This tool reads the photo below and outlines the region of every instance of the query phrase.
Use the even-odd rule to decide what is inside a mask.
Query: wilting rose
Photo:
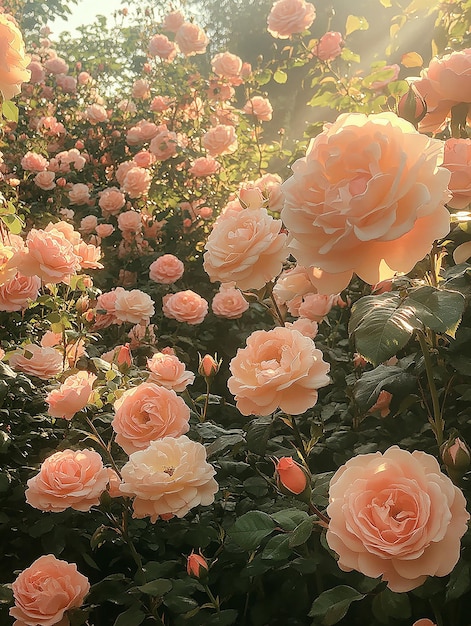
[[[36,276],[27,277],[17,273],[14,277],[0,286],[0,311],[18,311],[26,309],[30,301],[34,301],[38,297],[41,284],[41,280]]]
[[[172,390],[176,392],[183,392],[189,384],[190,385],[194,382],[195,376],[192,372],[185,369],[185,364],[175,355],[166,354],[159,352],[147,360],[147,367],[150,371],[150,375],[148,381]]]
[[[12,584],[12,588],[14,599],[14,605],[8,613],[17,621],[13,623],[17,626],[69,626],[70,622],[65,611],[80,607],[91,588],[87,578],[77,571],[77,565],[58,559],[51,554],[41,556],[29,567],[21,572]]]
[[[172,61],[175,57],[177,53],[177,48],[175,44],[168,39],[169,38],[162,34],[156,34],[150,39],[148,47],[149,54],[154,57],[158,56],[162,59],[169,61]]]
[[[115,441],[129,454],[147,448],[152,441],[166,437],[178,437],[189,431],[190,410],[187,405],[173,390],[152,382],[145,382],[124,392],[114,405],[115,415],[112,422],[112,426],[117,435]]]
[[[191,325],[196,325],[202,323],[208,312],[208,302],[198,294],[189,289],[172,294],[168,294],[163,297],[163,303],[162,310],[164,315],[168,318],[187,323]]]
[[[338,293],[347,286],[354,272],[367,283],[375,284],[398,273],[406,273],[429,252],[434,240],[445,236],[449,231],[450,216],[444,205],[448,198],[447,186],[450,174],[442,166],[443,142],[419,134],[411,124],[391,113],[382,113],[369,116],[354,113],[342,115],[311,142],[306,155],[292,165],[293,175],[282,186],[285,197],[282,219],[290,233],[290,251],[300,264],[311,268],[315,285],[322,293]]]
[[[100,498],[108,483],[108,471],[104,468],[101,456],[95,451],[90,449],[76,450],[65,449],[51,455],[42,463],[39,473],[27,481],[26,500],[33,507],[43,511],[61,512],[69,508],[84,512],[99,504]]]
[[[283,327],[279,327],[269,331],[255,331],[248,337],[245,348],[239,349],[230,364],[231,376],[228,381],[228,389],[235,396],[237,407],[243,415],[268,415],[278,408],[289,414],[301,414],[316,404],[318,396],[318,389],[330,383],[328,374],[330,368],[329,364],[323,361],[323,353],[315,347],[314,342],[297,331]]]
[[[133,453],[122,469],[123,484],[119,487],[123,494],[134,498],[133,505],[133,517],[138,518],[150,517],[152,524],[159,518],[168,519],[174,516],[181,518],[193,508],[200,505],[206,506],[213,503],[218,484],[214,478],[215,470],[206,460],[206,451],[203,445],[190,439],[184,434],[177,438],[169,437],[154,441],[144,450]]]
[[[441,470],[435,458],[421,451],[408,452],[393,446],[385,452],[360,455],[351,459],[334,474],[330,484],[328,513],[330,521],[326,539],[329,545],[339,556],[338,566],[344,571],[356,570],[373,578],[381,577],[393,592],[407,592],[423,584],[428,576],[444,576],[452,571],[460,556],[460,540],[467,528],[468,514],[463,494]]]
[[[450,138],[445,141],[443,166],[451,172],[451,178],[448,187],[454,196],[447,204],[455,209],[464,209],[471,201],[471,169],[469,165],[471,160],[471,139],[460,139]]]
[[[280,232],[282,221],[273,219],[264,208],[256,209],[245,209],[229,208],[219,216],[214,225],[205,245],[204,268],[212,282],[217,281],[224,283],[233,282],[242,290],[251,289],[260,289],[281,272],[283,263],[287,257],[286,240],[286,234]]]
[[[148,324],[155,311],[154,307],[154,303],[152,299],[149,295],[138,289],[127,291],[119,288],[115,290],[114,314],[119,321],[124,322],[128,322],[134,324]]]
[[[267,20],[267,28],[269,33],[275,38],[285,39],[294,34],[300,33],[309,28],[313,22],[316,16],[315,7],[310,3],[304,1],[306,0],[278,0],[273,6]]]
[[[203,147],[207,150],[209,155],[213,157],[219,155],[229,154],[237,150],[238,144],[237,136],[234,127],[229,125],[219,124],[218,125],[210,129],[203,135],[202,142]]]
[[[184,22],[175,33],[175,42],[182,53],[186,56],[192,56],[198,54],[204,54],[208,43],[208,39],[203,29],[194,23]]]
[[[160,284],[172,284],[181,278],[184,272],[184,264],[175,256],[171,254],[164,254],[152,263],[149,268],[149,278],[153,281]]]
[[[25,54],[25,47],[22,34],[12,19],[6,14],[0,14],[0,39],[2,43],[0,54],[0,90],[3,96],[4,100],[9,100],[21,92],[21,84],[30,80],[31,72],[27,69],[30,62],[30,57]]]
[[[248,115],[252,115],[260,121],[269,121],[272,119],[273,109],[272,105],[268,99],[260,96],[254,96],[249,99],[243,107],[243,111]]]
[[[15,370],[21,371],[29,375],[35,376],[44,380],[47,380],[59,374],[63,369],[63,355],[59,351],[52,347],[44,347],[33,344],[28,344],[22,348],[18,348],[9,358],[9,365]]]
[[[334,60],[336,58],[341,54],[344,43],[342,33],[330,31],[323,35],[313,49],[313,53],[316,57],[325,62]]]
[[[54,417],[70,420],[75,414],[87,405],[92,391],[92,386],[97,377],[93,374],[85,371],[80,371],[75,374],[68,376],[58,389],[54,389],[47,395],[46,400],[48,407],[48,414]]]
[[[219,291],[213,298],[211,305],[213,313],[217,316],[228,319],[237,319],[241,317],[244,312],[248,310],[249,304],[240,290],[234,287],[232,283],[228,284],[221,284]]]

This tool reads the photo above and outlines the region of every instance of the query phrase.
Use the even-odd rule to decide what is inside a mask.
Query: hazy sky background
[[[72,31],[81,25],[93,23],[97,14],[111,17],[115,10],[125,7],[126,3],[122,4],[122,0],[80,0],[77,5],[70,5],[72,14],[67,21],[61,20],[57,20],[49,25],[55,36],[64,31]]]

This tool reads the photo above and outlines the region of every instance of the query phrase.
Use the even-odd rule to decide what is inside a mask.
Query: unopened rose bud
[[[193,552],[187,557],[187,573],[191,576],[195,578],[199,579],[206,575],[209,569],[208,564],[206,560],[201,554],[197,554]]]
[[[114,360],[118,366],[119,370],[125,373],[132,364],[132,357],[130,347],[128,343],[127,344],[120,346],[116,349],[116,352]]]
[[[471,451],[467,444],[457,436],[453,435],[441,446],[440,450],[441,456],[450,477],[454,482],[459,482],[471,465]]]
[[[277,484],[280,491],[286,495],[292,495],[300,497],[302,499],[310,499],[311,492],[310,477],[306,469],[298,463],[291,457],[282,457],[277,463],[275,468]]]
[[[206,378],[211,378],[217,374],[219,370],[221,361],[217,362],[217,356],[213,357],[207,353],[204,357],[200,358],[198,373]]]
[[[416,127],[425,116],[427,112],[426,102],[415,86],[411,84],[407,93],[404,94],[399,101],[397,108],[397,112],[399,116],[413,124]]]

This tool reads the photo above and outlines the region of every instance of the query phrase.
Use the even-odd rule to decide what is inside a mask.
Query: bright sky
[[[61,20],[57,20],[49,25],[55,36],[64,31],[72,31],[81,25],[93,23],[97,14],[113,17],[113,12],[126,6],[126,3],[121,0],[79,0],[77,5],[69,4],[72,13],[67,21]]]

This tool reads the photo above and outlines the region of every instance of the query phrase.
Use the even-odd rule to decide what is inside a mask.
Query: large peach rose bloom
[[[189,289],[172,294],[168,294],[163,297],[163,303],[162,310],[165,317],[192,325],[196,325],[202,323],[206,316],[208,311],[208,302],[198,294]]]
[[[27,481],[26,500],[33,507],[43,511],[61,512],[69,508],[84,512],[99,504],[101,494],[106,488],[109,480],[107,471],[104,467],[101,456],[95,451],[90,449],[78,450],[66,449],[53,454],[42,463],[39,473]]]
[[[12,584],[12,588],[14,599],[14,605],[8,613],[15,619],[14,626],[69,626],[70,622],[65,611],[81,606],[90,589],[90,585],[87,578],[79,572],[75,564],[58,559],[52,554],[42,556],[33,562],[31,566],[21,572]]]
[[[154,307],[154,303],[151,297],[147,294],[137,289],[129,291],[122,289],[115,289],[116,296],[114,304],[114,313],[117,319],[122,322],[128,322],[134,324],[148,324],[155,311]]]
[[[243,415],[268,415],[278,408],[289,414],[301,414],[316,404],[318,396],[318,389],[329,384],[331,379],[327,376],[330,368],[329,364],[323,361],[323,353],[315,347],[313,341],[299,332],[285,327],[279,327],[268,331],[259,330],[254,332],[248,337],[245,348],[239,349],[230,364],[231,376],[228,381],[228,388],[235,397],[237,407]]]
[[[27,277],[17,273],[14,277],[0,286],[0,311],[19,311],[28,308],[29,302],[33,301],[38,297],[41,284],[40,279],[36,276]]]
[[[21,371],[29,375],[35,376],[41,379],[46,380],[59,374],[63,369],[63,355],[59,351],[52,347],[43,347],[36,344],[26,344],[23,348],[19,348],[12,353],[9,359],[10,366],[15,370]]]
[[[238,147],[238,139],[234,127],[230,125],[219,124],[214,127],[209,129],[202,137],[202,145],[207,150],[209,155],[213,157],[219,155],[228,154],[236,151]]]
[[[47,395],[46,400],[48,407],[48,414],[52,416],[69,420],[79,411],[85,407],[89,401],[92,390],[92,385],[96,379],[95,375],[86,371],[80,371],[75,374],[70,375],[58,388],[53,390]]]
[[[172,284],[181,278],[184,272],[184,265],[182,261],[172,254],[164,254],[156,259],[149,267],[149,278],[153,281],[160,284]]]
[[[21,31],[18,28],[11,17],[6,14],[0,14],[0,90],[3,96],[4,100],[9,100],[21,92],[21,84],[30,80],[31,72],[27,69],[30,62],[30,57],[25,54],[25,47]]]
[[[273,6],[267,20],[267,28],[269,33],[275,38],[285,39],[296,33],[300,33],[309,28],[313,22],[316,16],[315,7],[310,3],[304,1],[306,0],[278,0]]]
[[[381,576],[393,592],[406,592],[423,584],[429,575],[443,576],[451,572],[460,557],[460,539],[466,531],[469,518],[463,493],[441,471],[435,458],[421,451],[408,452],[393,446],[385,452],[360,455],[351,459],[334,474],[330,484],[330,503],[327,509],[330,521],[326,539],[329,545],[339,556],[338,566],[344,571],[356,570],[373,578]]]
[[[183,400],[172,390],[152,382],[146,382],[125,391],[121,397],[114,403],[115,415],[112,422],[112,427],[117,434],[116,441],[128,454],[147,448],[152,441],[166,437],[178,437],[189,431],[190,410]]]
[[[419,134],[411,124],[389,112],[367,116],[359,113],[343,114],[311,142],[305,156],[292,164],[293,176],[282,185],[285,201],[281,216],[291,235],[290,251],[300,264],[312,268],[315,285],[322,293],[338,293],[347,286],[354,272],[367,283],[375,284],[398,273],[406,273],[429,252],[434,240],[446,236],[449,231],[450,216],[444,205],[449,197],[447,186],[451,174],[443,167],[443,142]]]
[[[219,281],[223,283],[234,282],[241,290],[252,289],[259,289],[279,274],[288,254],[286,246],[286,234],[280,232],[282,224],[280,220],[273,219],[264,208],[252,209],[246,209],[228,208],[216,221],[205,245],[204,262],[204,268],[212,282]]]
[[[202,28],[195,24],[189,22],[185,22],[177,29],[175,36],[175,42],[182,53],[186,56],[193,56],[197,54],[204,54],[207,46],[209,42],[208,38]]]
[[[172,390],[176,392],[183,392],[187,386],[193,384],[195,376],[191,371],[186,370],[185,365],[176,355],[158,352],[149,359],[147,359],[147,367],[150,371],[150,375],[148,381]]]
[[[177,438],[167,437],[153,442],[144,450],[133,453],[121,471],[123,480],[120,489],[123,494],[134,498],[133,505],[133,517],[138,518],[150,517],[153,524],[158,518],[168,519],[174,516],[181,518],[196,506],[212,504],[218,485],[214,478],[215,470],[206,460],[206,451],[203,445],[189,439],[185,434]]]

